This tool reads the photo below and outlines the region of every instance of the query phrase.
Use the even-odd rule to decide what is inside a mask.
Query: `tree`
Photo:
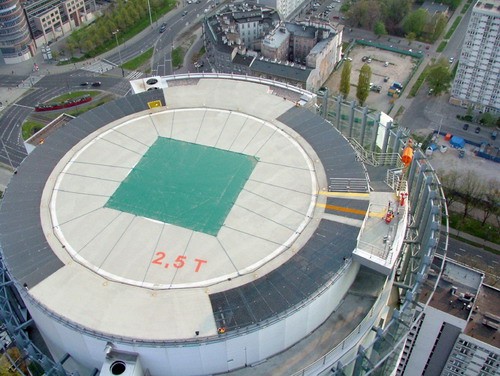
[[[411,45],[411,44],[416,38],[416,34],[413,32],[408,32],[410,33],[406,34],[405,38],[408,40],[408,44]]]
[[[492,126],[495,124],[496,120],[494,116],[490,113],[488,112],[484,112],[486,113],[483,113],[480,119],[480,123],[485,125],[488,126]]]
[[[491,179],[481,187],[482,195],[482,210],[483,216],[481,224],[484,226],[487,220],[492,214],[498,217],[500,210],[500,183],[495,179]]]
[[[428,83],[430,88],[433,89],[433,94],[437,96],[442,93],[447,92],[451,85],[452,76],[449,68],[448,62],[444,59],[440,59],[439,61],[430,68],[427,78]]]
[[[383,22],[381,21],[377,21],[374,27],[374,32],[377,36],[381,37],[379,36],[387,35],[387,31]]]
[[[479,196],[481,185],[481,181],[478,176],[477,173],[469,169],[465,174],[463,174],[460,180],[460,193],[464,207],[463,219],[464,217],[465,219],[468,215],[470,207],[473,203]]]
[[[375,25],[381,17],[381,14],[379,2],[374,0],[361,0],[352,4],[348,13],[347,14],[350,24],[359,27],[370,30],[374,30],[373,29]]]
[[[429,17],[429,13],[424,9],[421,8],[412,12],[406,16],[403,22],[403,28],[406,33],[414,32],[417,37],[421,36],[427,23]]]
[[[347,98],[350,90],[350,78],[352,66],[350,61],[347,59],[344,63],[341,75],[341,79],[339,89],[340,93],[342,94],[344,98]]]
[[[368,96],[370,88],[371,70],[370,66],[368,64],[364,64],[361,69],[359,76],[357,89],[356,96],[359,101],[360,105],[363,106]]]
[[[441,35],[445,29],[447,24],[447,21],[446,16],[442,15],[444,14],[439,14],[435,19],[434,30],[432,35],[431,38],[433,42],[437,40]]]
[[[410,12],[413,1],[411,0],[382,0],[382,9],[384,16],[384,23],[387,29],[390,34],[394,34],[398,29],[401,22],[406,16]]]
[[[447,207],[451,206],[453,202],[455,202],[458,197],[459,177],[459,173],[455,170],[449,170],[447,171],[439,170],[438,173],[445,195]]]

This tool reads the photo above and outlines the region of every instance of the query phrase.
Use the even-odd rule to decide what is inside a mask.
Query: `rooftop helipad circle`
[[[141,287],[164,289],[206,286],[253,272],[289,248],[310,221],[315,206],[318,189],[313,163],[302,147],[286,130],[267,121],[238,112],[203,108],[191,108],[162,111],[111,124],[90,135],[70,150],[53,171],[45,189],[53,191],[47,209],[52,223],[44,223],[44,231],[52,230],[72,259],[106,279]]]

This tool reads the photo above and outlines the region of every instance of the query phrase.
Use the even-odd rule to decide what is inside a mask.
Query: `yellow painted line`
[[[344,207],[340,206],[325,204],[319,204],[319,203],[315,206],[321,207],[332,210],[340,211],[341,212],[345,212],[362,215],[364,216],[366,213],[366,211],[362,210]],[[369,212],[369,216],[372,217],[384,218],[387,212],[388,211],[382,211],[380,212]]]
[[[350,208],[340,206],[325,204],[317,204],[318,207],[323,207],[327,209],[343,212],[345,212],[362,215],[364,216],[366,214],[366,210],[362,210]]]
[[[319,191],[319,195],[321,195],[329,197],[364,197],[368,198],[369,197],[369,193],[365,193],[347,192],[335,192],[323,191]]]

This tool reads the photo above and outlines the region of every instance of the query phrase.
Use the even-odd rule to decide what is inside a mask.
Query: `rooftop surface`
[[[498,329],[500,326],[500,318],[498,309],[500,306],[500,291],[496,288],[485,285],[481,285],[470,319],[464,332],[468,335],[493,346],[500,349],[500,336],[498,336]]]
[[[207,79],[127,97],[102,106],[79,117],[47,138],[20,167],[8,188],[0,214],[0,237],[5,262],[14,279],[27,287],[31,297],[62,319],[97,332],[148,341],[195,339],[216,335],[218,320],[223,312],[228,330],[259,322],[298,305],[342,271],[355,246],[360,226],[372,197],[366,192],[361,198],[342,191],[337,198],[328,197],[329,181],[344,182],[366,180],[366,175],[353,150],[342,136],[321,118],[274,93],[269,86],[232,80]],[[193,168],[192,152],[185,160],[177,150],[153,147],[164,138],[182,146],[215,149],[255,160],[253,168],[247,168],[237,184],[239,193],[227,200],[234,201],[219,230],[211,234],[153,217],[152,210],[166,214],[173,209],[169,204],[162,205],[161,194],[185,197],[190,209],[196,210],[216,176],[229,185],[231,178],[219,172],[223,165],[216,161],[198,174],[205,174],[194,181],[180,180],[179,171]],[[135,187],[141,178],[148,189],[129,200],[143,209],[145,204],[137,203],[146,196],[157,203],[143,213],[107,207],[107,203],[129,178]],[[163,107],[148,110],[148,102],[161,100]],[[142,160],[153,152],[152,167],[143,165]],[[198,220],[190,213],[192,224]],[[334,209],[327,208],[327,199]]]
[[[475,299],[482,282],[482,273],[451,261],[447,260],[444,265],[442,275],[429,305],[437,309],[455,316],[466,321],[469,315],[473,300]],[[441,257],[435,257],[425,287],[433,286],[438,275],[436,272],[441,262]],[[426,301],[428,293],[421,293],[421,300]]]

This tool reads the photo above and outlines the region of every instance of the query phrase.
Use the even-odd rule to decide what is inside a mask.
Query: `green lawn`
[[[176,47],[172,52],[172,64],[174,68],[178,68],[182,66],[184,57],[184,52],[182,48],[180,47]]]
[[[97,95],[101,93],[98,91],[76,91],[74,92],[70,92],[59,96],[54,98],[47,102],[45,103],[57,103],[65,101],[65,100],[77,98],[81,97],[85,95],[89,95],[92,97]]]
[[[418,92],[418,91],[424,82],[429,72],[429,64],[422,72],[415,83],[412,87],[410,91],[408,96],[411,97],[415,97],[415,96]]]
[[[23,123],[22,128],[22,136],[23,140],[26,140],[39,130],[43,128],[45,124],[39,122],[28,120]]]
[[[496,244],[500,244],[500,236],[497,227],[486,224],[482,226],[480,221],[470,217],[464,218],[462,214],[450,212],[449,217],[450,227],[460,231],[474,236],[478,238],[487,240]]]

